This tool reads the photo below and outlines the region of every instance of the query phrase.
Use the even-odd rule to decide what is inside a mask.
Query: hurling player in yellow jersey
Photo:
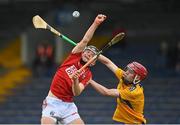
[[[143,114],[144,106],[144,97],[143,88],[140,83],[147,75],[147,71],[145,67],[141,64],[137,62],[133,62],[127,65],[125,69],[123,70],[115,65],[111,60],[106,57],[102,55],[100,55],[98,59],[101,62],[107,66],[116,76],[119,80],[119,81],[118,85],[116,89],[109,89],[92,80],[90,82],[93,87],[94,88],[100,93],[106,96],[107,96],[117,97],[117,106],[113,116],[113,120],[120,123],[131,124],[144,124],[146,123],[146,119],[145,119]]]

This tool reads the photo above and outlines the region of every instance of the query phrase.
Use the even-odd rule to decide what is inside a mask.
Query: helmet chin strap
[[[141,80],[140,81],[138,77],[140,76],[136,75],[135,76],[133,81],[133,85],[134,83],[135,85],[139,83]]]

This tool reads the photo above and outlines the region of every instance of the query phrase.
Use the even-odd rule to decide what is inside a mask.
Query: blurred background
[[[125,39],[105,52],[104,55],[108,57],[122,68],[132,61],[137,61],[145,65],[149,72],[148,78],[143,83],[145,95],[145,108],[144,112],[148,124],[179,124],[180,122],[180,61],[180,1],[178,0],[67,0],[0,0],[0,13],[1,17],[0,22],[0,124],[40,124],[42,100],[46,97],[54,74],[58,66],[70,52],[73,46],[46,30],[34,29],[32,22],[32,16],[39,15],[52,26],[69,38],[76,42],[80,41],[86,31],[94,20],[97,14],[102,13],[107,15],[107,19],[97,30],[90,44],[92,44],[100,48],[117,33],[122,31],[126,33]],[[109,124],[113,123],[112,116],[116,106],[116,98],[106,97],[99,94],[89,85],[80,97],[75,98],[75,102],[79,108],[79,112],[81,116],[87,124]],[[95,76],[92,78],[101,83],[105,86],[111,88],[117,86],[118,81],[112,73],[103,65],[99,63],[91,69]],[[74,10],[78,10],[81,14],[79,18],[75,18],[71,15]]]

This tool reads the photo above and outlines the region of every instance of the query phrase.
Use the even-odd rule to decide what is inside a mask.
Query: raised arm
[[[90,80],[89,82],[95,90],[101,94],[106,96],[119,97],[119,93],[117,89],[109,89],[94,81],[95,80]]]
[[[105,65],[115,74],[115,73],[118,68],[119,67],[115,65],[110,59],[106,57],[101,54],[98,58],[99,61]]]
[[[87,45],[90,40],[91,40],[93,36],[95,31],[100,24],[106,19],[106,16],[102,14],[101,14],[97,15],[97,16],[94,21],[85,34],[82,40],[73,48],[72,53],[75,53],[82,52]]]

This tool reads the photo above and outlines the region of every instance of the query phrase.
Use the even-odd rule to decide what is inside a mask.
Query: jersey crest
[[[75,65],[73,65],[69,67],[65,69],[65,70],[69,77],[74,73],[78,70],[77,69]],[[82,78],[83,79],[86,77],[85,72],[85,70],[82,70],[80,74],[80,75]]]
[[[77,68],[73,65],[69,67],[65,69],[65,70],[68,75],[69,76],[73,74],[73,73],[77,71]]]

